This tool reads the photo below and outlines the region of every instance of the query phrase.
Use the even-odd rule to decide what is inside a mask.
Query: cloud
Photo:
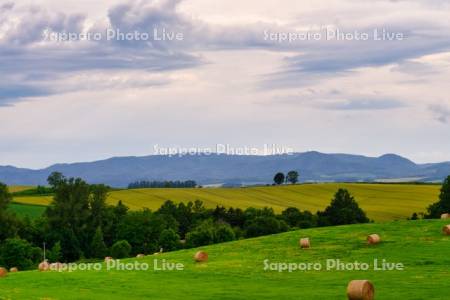
[[[441,123],[446,124],[450,122],[450,108],[444,105],[438,104],[433,104],[428,107],[431,112],[433,115],[434,119]]]
[[[387,110],[405,107],[406,105],[401,101],[394,99],[383,99],[357,98],[352,99],[348,99],[338,102],[326,104],[322,104],[322,108],[333,110]]]
[[[51,94],[51,91],[43,87],[38,87],[22,84],[16,84],[12,85],[0,85],[0,106],[8,106],[14,103],[16,99],[32,97],[38,97],[47,95]]]
[[[154,74],[161,74],[183,69],[200,67],[206,63],[200,53],[207,51],[242,51],[261,49],[276,53],[283,59],[285,65],[267,74],[261,74],[260,89],[274,89],[307,86],[320,81],[349,74],[361,68],[373,68],[393,64],[402,65],[396,70],[403,72],[424,73],[426,67],[410,62],[414,59],[426,55],[450,50],[450,27],[446,21],[449,6],[438,0],[429,5],[423,1],[417,1],[411,4],[401,1],[375,1],[370,13],[365,4],[348,0],[334,2],[328,6],[302,11],[295,18],[283,23],[278,20],[271,22],[265,20],[223,25],[208,23],[183,12],[180,8],[181,0],[156,0],[146,1],[133,0],[110,7],[104,20],[90,19],[87,15],[55,12],[36,6],[23,6],[6,3],[0,11],[0,81],[8,83],[20,82],[30,92],[10,93],[8,103],[27,98],[62,92],[65,88],[47,88],[52,82],[94,72],[127,72],[142,71]],[[275,32],[296,33],[313,28],[321,28],[325,25],[338,29],[345,33],[360,32],[371,32],[375,29],[386,29],[404,34],[406,38],[402,41],[340,40],[299,41],[290,43],[266,40],[264,31]],[[73,32],[79,34],[87,32],[103,32],[108,28],[117,29],[123,32],[152,32],[154,28],[183,33],[184,39],[180,41],[127,41],[119,40],[81,41],[66,43],[44,42],[42,35],[48,28],[53,32]],[[375,104],[363,99],[360,108],[373,106],[383,108],[394,104]],[[359,107],[350,99],[342,108]],[[128,83],[132,86],[132,79],[127,79]],[[79,90],[85,89],[80,85]]]
[[[156,74],[193,67],[204,63],[198,56],[188,52],[168,41],[157,43],[100,40],[96,41],[87,41],[83,40],[68,42],[45,41],[44,32],[73,33],[80,34],[88,30],[94,32],[104,32],[108,28],[119,28],[123,31],[142,30],[149,32],[155,27],[162,26],[168,30],[175,27],[180,31],[185,27],[189,27],[189,23],[178,16],[175,10],[178,1],[166,0],[168,1],[133,1],[129,4],[116,6],[110,9],[108,22],[95,22],[92,26],[86,16],[78,14],[65,14],[51,11],[35,6],[20,6],[9,3],[3,5],[0,16],[0,79],[5,84],[0,87],[0,100],[3,105],[10,105],[25,98],[39,97],[64,92],[71,89],[86,90],[85,84],[74,88],[69,82],[70,88],[56,85],[62,81],[101,71],[108,73],[124,72],[123,76],[128,78],[115,88],[124,88],[126,83],[131,87],[142,84],[141,76],[133,79],[126,75],[141,71]],[[170,78],[154,80],[145,81],[149,86],[169,82]],[[104,86],[98,81],[100,90]]]

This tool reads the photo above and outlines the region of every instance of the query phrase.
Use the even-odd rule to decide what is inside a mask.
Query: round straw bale
[[[377,234],[372,234],[367,237],[367,243],[370,245],[377,244],[381,242],[381,239],[379,235]]]
[[[107,262],[113,259],[112,257],[108,256],[106,257],[105,257],[104,261]]]
[[[139,258],[143,258],[146,256],[143,254],[137,254],[137,256],[135,257]]]
[[[49,263],[46,261],[44,261],[40,263],[38,267],[39,271],[48,271],[50,267]]]
[[[299,242],[300,247],[304,249],[307,249],[311,247],[309,238],[301,238]]]
[[[8,272],[7,269],[6,269],[2,267],[0,269],[0,278],[3,277],[7,276]]]
[[[442,230],[445,235],[450,235],[450,225],[445,225],[447,226],[444,226]]]
[[[347,291],[347,295],[349,300],[370,300],[374,299],[374,287],[372,283],[370,281],[366,280],[353,280],[348,284]]]
[[[13,273],[18,272],[19,271],[17,267],[12,267],[11,269],[10,267],[10,272]]]
[[[449,213],[445,213],[441,215],[441,219],[446,219],[450,218],[450,214]]]
[[[196,262],[206,262],[208,259],[208,254],[206,252],[202,251],[198,251],[195,255],[194,258]]]

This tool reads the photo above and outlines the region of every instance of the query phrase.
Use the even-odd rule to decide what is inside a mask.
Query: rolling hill
[[[48,272],[28,271],[10,274],[4,278],[0,278],[0,299],[108,299],[183,299],[187,300],[232,299],[306,299],[311,300],[334,299],[346,299],[346,286],[351,279],[368,279],[375,285],[375,298],[386,300],[411,299],[448,299],[450,271],[448,267],[450,260],[446,253],[450,246],[450,237],[442,235],[441,228],[446,222],[442,220],[417,221],[401,221],[389,223],[342,226],[295,231],[282,234],[203,247],[209,254],[209,261],[205,263],[194,263],[192,257],[197,250],[193,249],[148,256],[143,258],[122,260],[121,263],[146,263],[150,270],[107,270],[105,264],[100,264],[100,270],[78,270],[71,272]],[[320,270],[311,269],[280,272],[267,264],[279,263],[312,264],[323,266]],[[374,259],[378,259],[378,268],[383,260],[389,263],[401,263],[404,270],[374,270]],[[158,268],[164,262],[183,264],[184,269],[177,271],[154,270],[155,258]],[[380,245],[368,246],[365,241],[366,235],[379,232],[383,241]],[[298,249],[298,239],[306,236],[310,237],[313,248],[306,250]],[[368,270],[349,270],[355,262],[369,265]],[[327,260],[346,264],[345,268],[327,267]]]
[[[80,177],[91,183],[102,183],[117,187],[125,187],[130,183],[137,180],[195,180],[202,185],[211,184],[242,184],[271,183],[275,173],[280,171],[299,170],[301,181],[328,182],[347,182],[389,180],[414,181],[442,181],[450,172],[450,163],[428,164],[421,165],[394,154],[388,154],[378,157],[369,157],[357,155],[339,154],[327,154],[316,152],[307,152],[288,155],[256,156],[222,155],[208,155],[160,156],[156,155],[140,157],[119,157],[93,162],[66,164],[57,164],[44,169],[34,170],[8,166],[0,167],[0,181],[10,185],[44,185],[50,172],[59,171],[70,177]]]
[[[330,202],[335,192],[340,188],[346,188],[353,194],[360,205],[367,213],[370,218],[379,221],[383,221],[408,218],[414,212],[424,212],[426,207],[438,199],[440,185],[394,184],[368,184],[346,183],[327,183],[325,184],[309,184],[278,186],[235,188],[172,189],[139,189],[114,191],[109,194],[108,203],[115,204],[120,200],[132,209],[140,209],[145,207],[154,210],[158,209],[164,201],[169,200],[176,202],[183,202],[199,200],[203,201],[207,207],[213,208],[218,205],[244,208],[251,207],[272,207],[277,213],[290,206],[309,211],[315,212],[326,207]],[[18,203],[44,205],[50,204],[51,196],[33,197],[17,197],[13,200]]]

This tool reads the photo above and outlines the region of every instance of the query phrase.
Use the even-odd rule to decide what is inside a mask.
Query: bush
[[[180,240],[180,236],[172,229],[166,229],[161,232],[159,239],[159,244],[164,250],[165,251],[171,251],[175,250],[179,248]]]
[[[236,239],[235,233],[229,224],[225,223],[220,223],[222,224],[218,224],[215,226],[214,241],[216,243],[220,243],[225,242],[232,241]]]
[[[207,220],[203,222],[192,231],[187,234],[186,237],[186,242],[189,247],[195,247],[207,245],[215,243],[214,242],[214,226],[212,220]]]
[[[245,227],[246,233],[246,237],[254,237],[273,234],[282,232],[288,230],[288,227],[286,223],[277,219],[274,217],[268,217],[260,216],[249,222]]]
[[[117,242],[112,246],[111,251],[112,257],[117,259],[129,257],[130,255],[131,249],[131,245],[126,240],[122,240]]]
[[[34,253],[32,245],[26,241],[21,239],[14,238],[12,239],[6,239],[2,245],[0,249],[0,264],[8,268],[15,267],[19,268],[21,270],[29,269],[34,265],[33,256]]]
[[[316,226],[316,220],[314,216],[311,212],[307,211],[302,212],[298,209],[293,207],[289,207],[283,211],[281,216],[284,221],[291,227],[298,228],[310,228]]]

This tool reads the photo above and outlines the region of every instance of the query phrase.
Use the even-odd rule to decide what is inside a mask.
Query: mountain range
[[[66,164],[56,164],[46,168],[37,170],[7,166],[0,166],[0,181],[10,185],[44,185],[48,176],[51,172],[58,171],[69,177],[80,177],[91,183],[103,183],[115,187],[126,187],[129,183],[139,180],[194,180],[203,185],[213,185],[266,184],[271,183],[276,172],[299,171],[301,182],[331,182],[342,181],[349,182],[368,181],[414,181],[427,182],[440,181],[450,174],[450,162],[426,164],[417,164],[405,158],[395,154],[386,154],[379,157],[370,157],[358,155],[342,154],[328,154],[312,151],[308,152],[280,155],[262,156],[205,154],[199,155],[169,156],[154,155],[139,157],[116,157],[97,161]]]

